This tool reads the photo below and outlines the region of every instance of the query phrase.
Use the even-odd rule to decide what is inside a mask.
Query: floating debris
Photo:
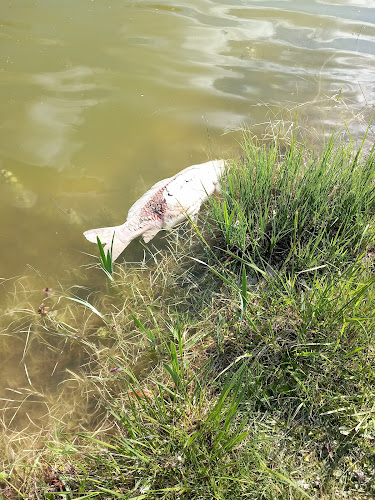
[[[45,315],[49,312],[50,308],[43,303],[39,306],[38,310],[38,314]]]
[[[129,395],[141,398],[151,398],[153,397],[153,393],[149,390],[147,389],[143,389],[145,390],[139,390],[131,391],[130,390]]]
[[[122,368],[120,367],[117,367],[113,368],[109,371],[112,373],[117,373],[122,371]]]

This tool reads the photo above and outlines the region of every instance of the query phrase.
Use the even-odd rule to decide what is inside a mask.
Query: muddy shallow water
[[[57,390],[85,360],[66,339],[45,340],[43,329],[37,335],[29,315],[37,312],[45,297],[43,288],[59,289],[60,284],[99,287],[97,272],[88,268],[97,249],[81,236],[86,228],[122,223],[131,204],[153,183],[194,163],[238,153],[242,126],[249,126],[261,134],[269,120],[287,120],[298,114],[301,125],[315,129],[317,138],[346,122],[356,136],[361,137],[375,104],[375,7],[362,0],[310,1],[212,1],[202,0],[157,3],[92,0],[73,1],[19,0],[0,4],[0,246],[0,305],[1,309],[0,396],[14,409],[26,388],[42,399],[47,394],[52,407],[59,397]],[[6,411],[5,422],[24,424],[46,412],[25,403],[18,410]],[[143,248],[135,241],[123,255],[129,261],[141,259]],[[9,393],[18,395],[11,404]]]

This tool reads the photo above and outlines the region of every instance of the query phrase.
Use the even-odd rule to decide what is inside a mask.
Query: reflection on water
[[[345,121],[357,137],[362,134],[375,105],[375,7],[363,0],[302,0],[298,2],[279,0],[260,0],[245,4],[236,0],[181,0],[175,5],[170,0],[108,3],[100,1],[18,0],[0,3],[0,209],[1,281],[20,274],[38,280],[38,287],[81,284],[83,278],[71,274],[72,269],[93,261],[86,253],[95,251],[81,234],[87,228],[122,223],[133,202],[156,181],[169,176],[191,164],[237,154],[240,134],[226,133],[250,124],[260,134],[269,120],[289,119],[297,110],[301,124],[316,129],[318,138]],[[0,378],[8,389],[0,389],[8,402],[9,391],[21,390],[19,405],[31,382],[42,403],[25,403],[17,414],[20,422],[43,414],[46,400],[53,405],[53,389],[69,380],[67,369],[76,370],[84,360],[59,338],[47,341],[43,334],[34,336],[33,345],[43,344],[44,348],[31,350],[35,357],[26,359],[30,381],[25,370],[25,348],[35,327],[35,318],[21,321],[28,306],[21,301],[8,320],[15,327],[11,336],[3,321],[0,336],[2,353]],[[134,244],[125,251],[125,259],[133,261],[142,255],[141,247]],[[0,288],[0,307],[9,308],[9,287]],[[90,290],[95,276],[86,271],[85,283]],[[30,307],[35,315],[39,299],[34,298]]]
[[[1,127],[4,138],[3,155],[7,154],[15,160],[21,161],[36,166],[50,166],[60,169],[71,165],[74,154],[82,147],[83,142],[78,138],[76,132],[84,123],[84,114],[90,107],[98,105],[101,99],[89,96],[101,86],[95,83],[95,70],[80,66],[57,72],[36,74],[29,77],[28,85],[37,95],[21,104],[19,113],[13,117],[9,117]]]

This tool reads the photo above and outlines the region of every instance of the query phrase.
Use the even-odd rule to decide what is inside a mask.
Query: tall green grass
[[[223,237],[224,250],[235,259],[240,258],[248,262],[253,262],[265,269],[269,267],[293,273],[305,273],[312,269],[325,266],[325,272],[339,272],[362,252],[373,238],[374,230],[375,186],[374,182],[375,164],[375,147],[365,154],[363,148],[365,140],[358,151],[354,151],[352,145],[343,144],[337,136],[331,136],[319,155],[309,151],[306,143],[298,143],[294,134],[287,149],[277,137],[272,144],[259,143],[249,135],[244,142],[242,161],[229,171],[223,186],[223,199],[212,202],[213,218]]]
[[[114,281],[112,274],[113,272],[113,262],[112,258],[113,246],[114,236],[113,234],[110,251],[108,250],[106,255],[103,245],[101,241],[100,240],[99,236],[97,236],[97,243],[99,251],[99,256],[100,264],[101,268],[105,274],[106,274],[110,281]]]

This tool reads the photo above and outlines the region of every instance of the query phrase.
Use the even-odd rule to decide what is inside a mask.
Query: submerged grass
[[[223,197],[210,202],[206,219],[198,226],[191,225],[182,239],[178,231],[172,234],[168,256],[154,255],[155,265],[143,269],[113,268],[105,295],[96,301],[74,297],[73,305],[88,312],[100,322],[80,344],[91,360],[79,377],[104,411],[100,427],[94,432],[77,432],[73,438],[61,433],[37,459],[45,465],[43,472],[36,465],[34,485],[18,483],[6,467],[0,479],[9,498],[232,499],[300,499],[373,498],[375,494],[375,376],[374,320],[375,296],[374,198],[375,149],[356,151],[333,136],[318,156],[292,135],[289,142],[277,138],[267,145],[245,135],[242,159],[233,163],[222,183]]]

